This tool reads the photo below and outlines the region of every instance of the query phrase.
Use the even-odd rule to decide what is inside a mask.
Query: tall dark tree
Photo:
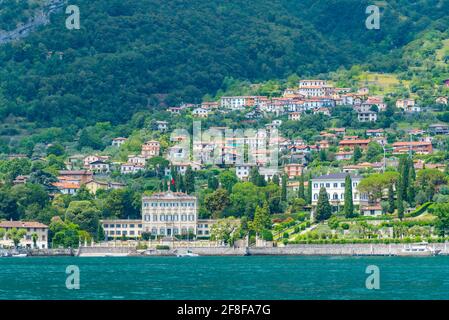
[[[404,209],[404,203],[403,196],[401,192],[398,192],[397,195],[397,211],[398,217],[401,221],[403,219],[405,210]]]
[[[185,193],[186,191],[184,180],[185,180],[181,174],[179,174],[178,177],[177,182],[178,180],[178,191],[181,192]]]
[[[318,221],[322,221],[326,220],[330,218],[332,214],[332,210],[331,206],[329,202],[328,195],[326,189],[322,187],[319,192],[318,203],[317,201],[316,212],[316,220]]]
[[[194,192],[195,190],[195,181],[193,171],[191,167],[192,166],[188,166],[186,171],[184,179],[186,180],[184,181],[185,187],[185,192],[188,194],[190,194]]]
[[[280,182],[279,177],[278,175],[274,175],[272,181],[273,183],[279,186]]]
[[[309,176],[307,189],[306,202],[308,205],[312,204],[312,178],[310,173]]]
[[[357,164],[362,157],[363,156],[361,148],[359,146],[355,146],[353,152],[353,160],[354,164]]]
[[[300,198],[306,200],[305,194],[304,179],[304,174],[301,174],[299,181],[298,192],[298,198]]]
[[[412,158],[409,158],[408,171],[407,191],[407,200],[412,206],[415,202],[415,194],[416,196],[415,185],[416,175]]]
[[[345,179],[345,183],[344,204],[344,211],[346,218],[350,218],[354,217],[354,210],[353,197],[352,184],[352,180],[349,174],[348,174]]]
[[[287,175],[285,174],[283,175],[282,176],[281,194],[281,201],[287,202]]]
[[[395,206],[395,197],[393,188],[393,184],[390,184],[389,188],[388,189],[388,213],[392,214],[393,213],[394,213],[396,207]]]

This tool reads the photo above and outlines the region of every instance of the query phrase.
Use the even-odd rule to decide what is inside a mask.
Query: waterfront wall
[[[136,248],[132,247],[103,247],[97,246],[89,247],[85,246],[87,247],[80,247],[77,251],[76,255],[79,256],[83,257],[90,256],[94,257],[97,256],[119,256],[136,255],[137,251]]]
[[[235,247],[237,248],[231,247],[191,247],[187,249],[194,253],[198,254],[201,256],[242,256],[246,254],[246,248],[240,247]],[[184,252],[187,250],[177,249],[180,253]]]
[[[362,255],[366,256],[387,255],[397,255],[404,248],[404,244],[300,244],[296,245],[290,245],[283,247],[252,247],[248,249],[248,255],[306,255],[336,255],[345,256]],[[448,254],[449,246],[442,243],[437,243],[429,245],[439,251],[440,249],[442,254]]]
[[[174,248],[167,250],[158,250],[154,249],[142,250],[137,250],[132,247],[104,247],[100,246],[88,247],[82,247],[78,249],[35,249],[27,251],[30,256],[70,256],[93,257],[116,256],[173,256],[184,253],[188,250],[201,256],[237,256],[252,255],[256,256],[271,255],[326,256],[393,256],[399,254],[404,247],[404,244],[298,244],[279,247],[251,247],[247,248],[239,247],[195,247]],[[442,255],[449,255],[449,244],[440,243],[430,244],[433,249],[440,250]]]

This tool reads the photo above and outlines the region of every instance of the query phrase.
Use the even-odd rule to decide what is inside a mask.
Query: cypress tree
[[[407,158],[402,157],[399,162],[399,166],[398,169],[400,174],[399,179],[399,184],[398,193],[401,193],[402,200],[407,199],[408,178],[409,176],[409,162]]]
[[[306,200],[305,194],[304,183],[304,176],[305,175],[301,174],[299,182],[298,193],[298,197],[302,199]]]
[[[178,179],[178,191],[183,192],[185,193],[186,191],[184,180],[184,179],[181,174],[180,176],[179,174]]]
[[[394,195],[393,184],[390,184],[388,191],[388,213],[392,214],[393,212],[394,214],[395,206],[395,199]]]
[[[410,204],[414,204],[415,202],[415,193],[416,195],[415,188],[415,183],[416,175],[414,167],[413,160],[409,158],[408,175],[407,195],[407,200]]]
[[[353,151],[353,160],[354,164],[357,164],[358,162],[362,156],[362,152],[359,146],[355,146],[354,150]]]
[[[279,177],[278,175],[274,175],[272,181],[273,183],[279,186],[280,180],[279,181]]]
[[[316,219],[317,221],[321,221],[329,219],[331,217],[332,211],[331,205],[330,205],[327,192],[325,188],[323,186],[320,190],[317,204],[316,209]]]
[[[397,197],[397,203],[398,217],[401,221],[402,220],[404,216],[404,212],[403,197],[401,193],[399,191]]]
[[[307,190],[307,195],[305,201],[306,199],[307,204],[312,204],[312,179],[310,174],[309,176]]]
[[[168,191],[167,179],[165,177],[163,181],[162,191],[164,192]]]
[[[344,204],[344,212],[346,217],[349,218],[354,217],[354,206],[353,202],[352,185],[352,180],[349,174],[348,174],[345,179],[345,183]]]
[[[188,166],[186,170],[185,176],[184,178],[185,192],[188,194],[190,194],[194,192],[195,190],[195,184],[193,172],[191,166]]]
[[[287,202],[287,176],[284,174],[282,177],[281,195],[281,201]]]

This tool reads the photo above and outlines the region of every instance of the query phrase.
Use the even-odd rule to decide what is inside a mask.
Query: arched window
[[[317,200],[318,198],[318,194],[314,194],[314,200]]]
[[[337,193],[334,193],[333,195],[333,199],[336,200],[340,199],[339,198]]]
[[[165,235],[165,228],[160,228],[159,233],[161,235]]]
[[[157,228],[153,227],[151,230],[151,234],[154,235],[158,234],[157,233]]]

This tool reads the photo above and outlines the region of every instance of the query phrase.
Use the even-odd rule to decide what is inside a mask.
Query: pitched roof
[[[0,228],[48,228],[48,226],[38,222],[32,221],[27,222],[23,221],[0,221]]]

